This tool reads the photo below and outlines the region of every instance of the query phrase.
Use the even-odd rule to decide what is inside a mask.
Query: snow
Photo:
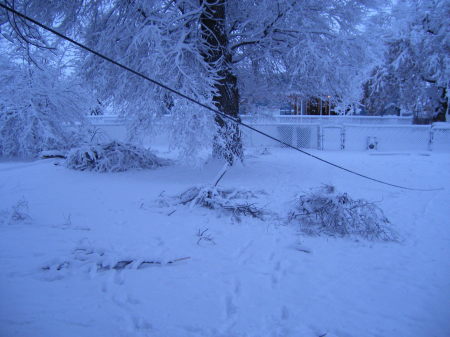
[[[230,169],[218,185],[223,187],[265,191],[265,207],[286,216],[290,204],[297,193],[328,183],[353,197],[377,202],[402,238],[400,243],[302,236],[296,227],[281,220],[265,221],[243,217],[241,223],[211,210],[188,206],[162,207],[157,202],[160,195],[177,195],[191,187],[212,183],[223,163],[212,161],[201,168],[185,167],[179,164],[155,169],[112,173],[80,172],[66,169],[59,158],[26,162],[0,161],[0,211],[5,221],[0,222],[0,331],[1,337],[96,336],[206,336],[259,336],[328,336],[396,336],[450,336],[450,305],[450,215],[448,190],[450,186],[449,155],[436,153],[378,156],[367,153],[337,152],[314,152],[330,160],[375,177],[399,184],[418,187],[442,187],[446,189],[432,192],[418,192],[395,189],[361,179],[285,149],[275,148],[263,153],[251,150],[244,165]],[[98,270],[97,263],[110,264],[133,259],[131,264],[123,269]],[[18,203],[31,218],[24,221],[9,216]],[[138,268],[141,261],[157,261],[162,263]],[[198,240],[204,229],[211,240]],[[166,262],[188,257],[170,264]]]

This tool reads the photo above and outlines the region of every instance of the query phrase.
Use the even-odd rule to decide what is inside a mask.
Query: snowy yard
[[[450,337],[450,87],[450,14],[450,0],[335,0],[321,1],[271,0],[264,1],[198,0],[108,0],[86,1],[0,0],[0,277],[0,337]]]
[[[300,235],[294,223],[287,225],[283,220],[263,221],[243,216],[240,222],[211,210],[185,206],[163,207],[157,201],[160,195],[176,195],[193,186],[211,184],[223,164],[214,161],[199,169],[174,165],[157,169],[104,174],[69,170],[53,159],[28,162],[0,162],[0,169],[0,320],[0,336],[5,337],[98,337],[103,336],[202,337],[263,336],[348,337],[352,336],[407,337],[450,336],[450,158],[448,154],[424,153],[404,153],[377,155],[359,152],[317,153],[330,160],[372,176],[398,184],[417,187],[445,187],[442,191],[422,192],[400,190],[361,179],[285,149],[272,149],[270,154],[250,153],[244,165],[233,167],[220,182],[221,186],[265,191],[263,203],[266,208],[286,217],[290,203],[296,194],[324,184],[333,184],[339,191],[375,202],[382,208],[401,238],[401,242],[373,242],[361,240]]]

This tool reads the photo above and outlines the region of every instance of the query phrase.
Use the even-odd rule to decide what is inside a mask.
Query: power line
[[[224,118],[249,129],[272,140],[315,159],[347,172],[372,181],[389,186],[407,190],[420,191],[434,191],[441,190],[444,188],[427,189],[407,187],[387,182],[374,178],[368,176],[329,161],[319,157],[281,140],[271,135],[257,129],[248,124],[241,121],[237,118],[228,115],[218,110],[200,102],[162,83],[151,78],[96,51],[75,40],[74,40],[59,32],[18,11],[13,8],[9,7],[2,3],[0,3],[0,7],[38,26],[87,51],[135,75],[187,100],[200,106]]]

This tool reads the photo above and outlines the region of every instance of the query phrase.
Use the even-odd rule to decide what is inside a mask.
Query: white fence
[[[88,118],[93,125],[99,125],[97,126],[104,125],[124,125],[126,121],[125,118],[113,115],[93,115],[88,117]]]
[[[241,115],[242,122],[253,124],[312,124],[331,125],[354,124],[374,124],[378,125],[382,124],[395,125],[412,125],[412,117],[388,116],[370,116],[348,115],[337,116],[317,115],[279,115],[275,116],[259,115]],[[117,125],[124,124],[125,119],[114,115],[100,115],[98,116],[89,116],[89,118],[94,125]],[[169,119],[171,116],[166,116],[162,119]]]
[[[306,124],[259,124],[254,126],[261,130],[282,140],[288,144],[304,148],[326,150],[341,150],[360,151],[367,150],[390,151],[427,151],[450,152],[450,128],[442,125],[425,126],[421,125],[358,125],[354,124],[334,125]],[[273,142],[269,139],[247,130],[243,130],[245,144],[250,147],[267,146],[273,146]]]
[[[369,124],[374,125],[412,125],[412,117],[388,116],[371,116],[349,115],[327,116],[329,115],[282,115],[272,116],[242,115],[241,118],[244,122],[254,124],[266,124],[270,123],[293,124],[311,124],[332,125],[355,124],[361,124],[365,125]]]
[[[396,124],[373,124],[371,117],[364,117],[369,119],[370,123],[363,123],[361,119],[356,123],[339,123],[334,119],[327,119],[323,120],[311,118],[309,123],[300,123],[298,119],[291,120],[282,119],[260,120],[253,120],[249,118],[243,118],[245,122],[264,132],[280,139],[289,144],[303,148],[325,150],[329,151],[338,150],[361,151],[367,150],[382,151],[423,151],[450,152],[450,123],[438,123],[431,125],[409,125],[403,124],[403,119],[398,119]],[[111,116],[94,116],[91,120],[104,136],[109,139],[124,140],[126,135],[125,120]],[[247,147],[265,147],[280,146],[279,144],[263,136],[245,128],[242,128],[244,144]],[[161,134],[155,141],[160,145],[168,144],[168,137]]]

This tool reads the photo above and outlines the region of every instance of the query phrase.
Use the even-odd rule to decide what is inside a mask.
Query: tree
[[[386,41],[387,49],[384,63],[377,69],[372,79],[367,85],[369,95],[365,102],[378,102],[378,110],[383,109],[385,105],[393,104],[404,111],[412,112],[417,123],[435,120],[445,120],[445,114],[448,109],[448,96],[450,73],[450,41],[448,37],[450,33],[450,2],[442,0],[399,1],[393,9],[392,18],[392,32]]]
[[[359,99],[361,78],[365,75],[367,66],[372,61],[363,27],[370,14],[384,3],[380,0],[332,0],[322,1],[268,0],[257,2],[249,0],[235,1],[227,0],[98,0],[87,3],[80,0],[42,10],[47,7],[41,0],[16,1],[17,6],[31,14],[35,11],[42,20],[64,32],[69,31],[91,47],[165,83],[203,103],[212,105],[230,116],[238,117],[240,97],[249,97],[258,92],[273,99],[293,92],[303,97],[314,96],[318,97],[331,96],[345,103]],[[132,117],[131,134],[135,136],[155,125],[155,121],[167,110],[167,93],[159,88],[143,84],[141,80],[94,56],[77,54],[80,61],[78,71],[100,92],[99,99],[112,101],[118,110]],[[217,116],[208,116],[197,107],[170,94],[173,105],[170,109],[173,119],[172,137],[184,156],[190,156],[213,143],[214,153],[222,156],[231,163],[243,156],[239,128]],[[180,133],[196,146],[194,150],[180,140]],[[214,122],[218,132],[212,132]]]
[[[226,5],[225,1],[210,0],[201,0],[202,8],[200,17],[201,33],[203,40],[202,56],[211,68],[216,70],[218,79],[214,85],[215,93],[213,97],[213,102],[220,111],[235,118],[239,118],[239,97],[236,77],[232,71],[232,53],[229,43],[229,38],[226,29]],[[220,116],[216,115],[215,120],[219,127],[219,131],[214,140],[213,154],[217,157],[223,156],[229,164],[233,164],[234,159],[243,159],[243,153],[241,137],[238,125],[229,122],[225,120]]]
[[[84,113],[88,105],[87,97],[81,88],[60,73],[59,70],[47,65],[43,70],[33,64],[13,62],[2,55],[0,59],[0,156],[7,157],[18,157],[29,158],[35,157],[43,150],[65,150],[81,142],[83,137],[83,128],[85,134]]]

